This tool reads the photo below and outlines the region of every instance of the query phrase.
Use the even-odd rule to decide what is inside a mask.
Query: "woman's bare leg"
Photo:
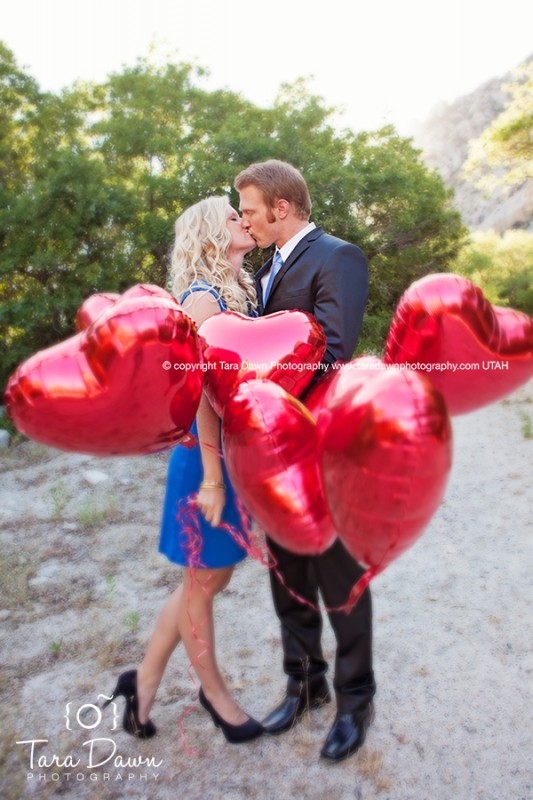
[[[137,672],[138,711],[139,719],[142,724],[146,723],[169,658],[181,640],[178,618],[183,586],[181,584],[169,597],[163,606],[148,644],[143,660],[140,665]]]
[[[244,723],[249,718],[233,698],[218,667],[215,652],[215,639],[213,615],[213,602],[215,595],[228,585],[234,566],[221,569],[184,570],[183,592],[179,606],[179,626],[183,642],[192,665],[199,679],[206,697],[223,719],[234,726]]]
[[[148,719],[159,685],[172,652],[182,639],[192,665],[199,678],[206,696],[221,716],[231,724],[241,724],[247,720],[247,716],[240,708],[232,697],[216,663],[213,612],[214,596],[228,585],[233,571],[233,566],[219,569],[184,569],[184,581],[170,596],[161,610],[142,662],[137,673],[138,711],[140,722],[144,724]]]

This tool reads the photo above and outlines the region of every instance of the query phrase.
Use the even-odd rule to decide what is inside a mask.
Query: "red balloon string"
[[[223,452],[220,447],[214,445],[210,443],[203,441],[199,442],[200,445],[201,443],[202,448],[204,448],[211,451],[211,452],[215,452],[220,458],[222,460],[224,460],[224,456]]]
[[[343,611],[347,614],[349,613],[361,597],[373,578],[378,574],[379,570],[369,567],[353,586],[351,590],[346,604],[334,610],[339,611]]]
[[[203,566],[200,559],[203,541],[198,518],[198,513],[196,500],[197,495],[193,494],[180,501],[178,505],[176,520],[184,535],[185,541],[184,548],[187,558],[188,566],[193,570]]]
[[[258,561],[264,566],[273,570],[278,580],[295,600],[315,611],[320,610],[312,602],[296,593],[287,584],[279,569],[277,560],[266,544],[263,537],[255,533],[250,524],[250,518],[244,506],[237,496],[236,501],[243,533],[230,524],[222,522],[219,527],[229,533],[233,538],[246,552],[248,556]],[[381,571],[378,565],[375,569],[369,567],[353,586],[351,590],[346,603],[338,607],[325,609],[327,613],[336,612],[344,612],[348,614],[358,601],[371,581],[380,571]],[[216,452],[223,461],[224,455],[220,448],[203,441],[202,446]]]
[[[185,537],[184,550],[186,554],[191,577],[188,590],[188,601],[190,599],[195,581],[201,587],[203,592],[207,595],[206,587],[212,576],[208,576],[206,580],[202,580],[198,577],[202,570],[201,553],[203,541],[200,527],[196,493],[179,502],[176,519]],[[202,648],[195,658],[195,663],[198,669],[207,669],[202,663],[202,657],[210,652],[210,646],[207,640],[202,637],[200,632],[208,620],[207,616],[198,622],[194,622],[189,611],[190,602],[187,602],[187,615],[193,637]],[[199,757],[200,753],[195,749],[188,746],[184,723],[185,718],[198,708],[197,703],[188,707],[179,715],[178,726],[182,747],[187,756]],[[195,693],[199,689],[197,679],[194,672],[193,664],[189,663],[188,674]]]
[[[242,527],[244,535],[232,526],[223,522],[220,527],[224,528],[247,553],[250,557],[255,559],[268,568],[273,570],[278,580],[292,597],[302,604],[316,611],[320,610],[314,603],[296,593],[286,582],[278,567],[277,559],[261,536],[253,532],[250,523],[250,518],[239,498],[236,498]],[[379,568],[373,568],[369,567],[353,586],[351,590],[346,603],[338,607],[325,607],[326,613],[342,612],[349,613],[358,601],[373,578],[380,572]]]
[[[191,449],[198,445],[198,441],[197,437],[193,434],[188,432],[181,437],[178,443],[179,445],[183,446],[188,449]]]
[[[248,556],[258,561],[267,568],[271,568],[271,562],[267,545],[261,533],[256,532],[252,529],[250,517],[241,500],[236,495],[235,499],[239,514],[242,532],[237,529],[229,523],[221,523],[220,527],[227,531],[232,537],[246,552]]]
[[[188,746],[184,723],[185,718],[198,708],[196,704],[188,706],[185,710],[181,712],[178,721],[178,727],[182,748],[186,756],[197,758],[201,755],[196,749]]]
[[[241,531],[228,523],[222,522],[219,527],[227,532],[246,551],[247,555],[273,571],[279,581],[294,599],[315,611],[320,610],[317,606],[297,593],[288,585],[279,569],[277,560],[267,544],[262,534],[253,530],[250,517],[240,499],[236,496],[236,501],[241,523]],[[186,540],[184,547],[191,572],[191,580],[189,586],[189,598],[192,591],[193,581],[197,581],[206,594],[206,587],[210,577],[205,581],[199,580],[197,572],[202,570],[201,553],[203,541],[200,526],[196,493],[179,502],[176,519]],[[365,591],[371,581],[380,570],[376,568],[369,567],[353,586],[345,604],[334,608],[325,607],[326,613],[341,612],[349,613]],[[191,615],[187,612],[193,637],[203,648],[194,660],[199,668],[204,668],[200,659],[209,652],[209,643],[202,637],[200,632],[206,621],[206,617],[198,623],[193,622]],[[178,725],[182,747],[187,756],[200,757],[198,751],[188,746],[184,723],[185,718],[198,708],[196,704],[187,707],[179,716]],[[195,692],[199,688],[191,662],[187,670]]]

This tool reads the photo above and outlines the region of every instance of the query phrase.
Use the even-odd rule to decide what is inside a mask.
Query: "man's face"
[[[249,185],[240,190],[240,209],[242,216],[242,225],[253,237],[259,247],[266,248],[279,239],[280,227],[275,210],[268,207],[260,189],[253,185]]]

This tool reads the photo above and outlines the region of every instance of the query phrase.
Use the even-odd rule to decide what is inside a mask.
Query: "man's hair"
[[[238,174],[234,183],[235,188],[239,191],[250,185],[256,186],[262,193],[267,207],[272,208],[277,200],[284,199],[293,205],[298,216],[303,219],[308,219],[310,215],[312,206],[309,191],[305,180],[300,172],[290,164],[279,160],[272,159],[267,161],[253,164]]]

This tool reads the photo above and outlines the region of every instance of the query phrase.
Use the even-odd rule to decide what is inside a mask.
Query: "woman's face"
[[[240,253],[244,254],[252,250],[256,245],[255,240],[242,225],[242,221],[237,211],[228,206],[227,219],[227,227],[231,236],[231,243],[229,249],[229,254],[236,253]]]

